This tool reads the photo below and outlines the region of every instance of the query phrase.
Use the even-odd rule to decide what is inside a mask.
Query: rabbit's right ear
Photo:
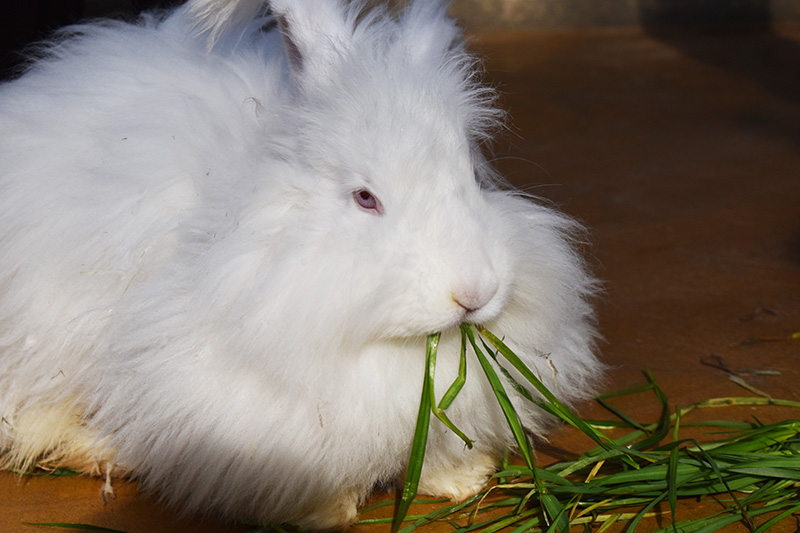
[[[277,21],[284,43],[292,77],[297,83],[309,78],[323,78],[335,62],[338,55],[350,48],[352,41],[354,20],[351,20],[351,15],[339,0],[270,0],[271,13]]]

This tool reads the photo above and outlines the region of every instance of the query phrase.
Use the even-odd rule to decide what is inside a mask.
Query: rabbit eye
[[[384,210],[380,201],[368,190],[362,188],[353,192],[353,198],[360,208],[371,213],[379,216],[383,215]]]

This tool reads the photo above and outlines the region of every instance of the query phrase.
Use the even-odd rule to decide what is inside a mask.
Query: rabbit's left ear
[[[199,34],[207,36],[209,50],[224,42],[237,43],[243,33],[269,10],[277,22],[283,39],[293,79],[297,82],[306,77],[323,77],[338,54],[351,46],[354,20],[350,20],[352,14],[341,0],[189,0],[185,7]]]
[[[235,43],[252,22],[265,14],[267,7],[266,0],[189,0],[184,7],[199,34],[207,37],[209,51],[230,36]]]
[[[325,78],[327,72],[335,62],[337,57],[351,46],[353,35],[353,21],[349,20],[349,14],[339,0],[272,0],[270,3],[271,11],[278,23],[283,40],[293,80],[300,84],[304,79]]]

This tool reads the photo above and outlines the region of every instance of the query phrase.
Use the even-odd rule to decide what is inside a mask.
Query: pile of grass
[[[613,524],[624,523],[624,531],[634,531],[642,519],[653,516],[658,505],[668,504],[672,524],[659,531],[710,533],[740,521],[752,532],[763,532],[793,514],[800,513],[800,422],[791,420],[770,424],[723,421],[682,423],[683,417],[695,409],[731,405],[777,405],[800,408],[800,402],[761,398],[718,398],[671,411],[667,398],[650,372],[646,372],[646,385],[605,394],[597,398],[615,418],[602,421],[582,420],[561,403],[502,341],[487,330],[462,325],[461,372],[438,404],[432,391],[439,335],[429,337],[426,358],[426,369],[418,419],[406,479],[392,519],[369,519],[375,507],[363,510],[361,524],[391,522],[392,532],[409,533],[428,524],[448,522],[457,533],[507,531],[518,533],[529,531],[563,532],[582,524],[586,530],[604,531]],[[467,346],[473,349],[515,436],[524,465],[504,464],[491,487],[462,503],[445,505],[425,516],[407,514],[415,501],[432,413],[471,446],[471,441],[448,419],[445,412],[465,383]],[[515,390],[542,408],[583,432],[599,446],[572,460],[541,467],[535,464],[531,444],[497,373],[498,369]],[[661,407],[659,422],[644,426],[607,402],[614,397],[651,392]],[[676,514],[678,501],[713,496],[722,508],[701,519],[679,520]],[[713,442],[702,443],[681,436],[682,427],[701,426],[714,430]],[[528,381],[523,384],[516,381],[498,364],[500,359],[514,368]],[[614,440],[601,431],[611,429],[628,432]]]

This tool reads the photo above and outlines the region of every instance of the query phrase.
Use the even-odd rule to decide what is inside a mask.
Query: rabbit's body
[[[573,223],[552,211],[494,187],[478,146],[497,117],[489,93],[478,86],[454,25],[428,0],[415,1],[398,20],[377,9],[355,22],[360,10],[329,0],[274,1],[271,7],[282,30],[262,30],[261,2],[201,0],[178,9],[163,20],[152,17],[135,24],[106,23],[77,27],[21,78],[0,87],[0,416],[0,458],[6,466],[56,465],[130,473],[184,509],[208,509],[238,518],[322,528],[348,524],[373,486],[402,478],[416,421],[427,334],[443,330],[436,380],[439,396],[457,373],[460,322],[484,323],[502,336],[565,402],[590,396],[600,366],[592,354],[592,310],[587,300],[595,286],[569,242]],[[463,498],[479,489],[513,439],[474,358],[469,360],[468,382],[447,413],[476,444],[472,450],[435,420],[432,425],[421,488],[425,493]],[[549,424],[540,411],[514,396],[528,429],[536,434]]]

